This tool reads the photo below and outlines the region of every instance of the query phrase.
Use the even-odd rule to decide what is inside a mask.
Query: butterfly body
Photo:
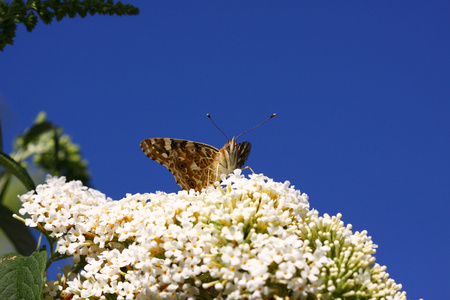
[[[222,174],[227,175],[234,170],[243,166],[248,157],[252,145],[248,142],[237,143],[236,138],[232,137],[220,150],[214,147],[206,144],[186,140],[165,138],[151,138],[143,140],[140,145],[145,154],[152,159],[167,167],[169,171],[173,174],[178,184],[185,190],[193,189],[199,191],[208,186],[220,182]]]

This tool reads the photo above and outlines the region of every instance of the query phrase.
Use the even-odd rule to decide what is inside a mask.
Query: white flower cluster
[[[128,195],[120,201],[112,201],[99,192],[85,187],[75,181],[66,183],[64,178],[50,178],[33,192],[20,196],[24,206],[19,213],[28,214],[27,225],[38,228],[57,241],[57,252],[74,258],[75,266],[67,269],[57,282],[47,282],[45,292],[48,298],[95,299],[225,299],[305,299],[312,297],[319,299],[333,299],[351,297],[358,299],[406,299],[406,292],[399,292],[402,286],[389,279],[384,267],[375,264],[375,246],[365,232],[352,233],[350,224],[345,227],[339,216],[319,216],[317,211],[309,209],[308,197],[286,183],[278,183],[262,175],[251,175],[248,180],[237,170],[223,182],[222,186],[198,192],[181,191],[177,194],[161,193]]]

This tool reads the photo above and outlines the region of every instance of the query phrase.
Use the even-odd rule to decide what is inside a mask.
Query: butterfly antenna
[[[247,130],[242,133],[236,137],[236,139],[246,133],[262,125],[271,119],[276,116],[276,113],[273,113],[271,116],[261,123],[255,126],[254,127]]]
[[[216,128],[225,136],[228,141],[230,140],[226,134],[217,126],[210,115],[210,114],[207,113],[207,116],[211,121]]]

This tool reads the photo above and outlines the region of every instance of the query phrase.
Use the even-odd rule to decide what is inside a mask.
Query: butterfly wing
[[[237,156],[236,162],[236,166],[234,166],[233,170],[239,168],[243,166],[248,158],[251,148],[251,144],[248,142],[242,142],[237,144],[237,150],[236,158]]]
[[[210,184],[212,178],[217,178],[213,166],[220,149],[206,144],[185,140],[165,138],[150,138],[142,141],[140,145],[145,154],[152,159],[167,167],[169,171],[173,174],[178,184],[185,190],[193,189],[198,191]]]

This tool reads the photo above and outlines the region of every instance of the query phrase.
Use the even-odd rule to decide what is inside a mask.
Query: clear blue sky
[[[449,273],[450,161],[450,1],[313,1],[130,1],[141,9],[140,16],[120,17],[99,16],[63,20],[47,26],[41,23],[29,34],[20,24],[14,46],[8,46],[0,56],[0,97],[6,148],[10,151],[10,140],[31,123],[39,111],[46,111],[50,120],[64,128],[82,148],[83,156],[88,159],[94,187],[117,200],[129,193],[180,190],[171,174],[162,166],[146,157],[138,145],[143,138],[166,137],[188,139],[222,147],[226,140],[204,115],[208,112],[229,136],[237,135],[276,112],[276,118],[240,138],[251,142],[253,146],[248,162],[252,169],[280,181],[288,180],[310,196],[310,204],[322,214],[343,213],[343,222],[353,224],[355,230],[367,230],[378,246],[377,262],[388,267],[387,272],[407,291],[409,299],[450,299]]]

